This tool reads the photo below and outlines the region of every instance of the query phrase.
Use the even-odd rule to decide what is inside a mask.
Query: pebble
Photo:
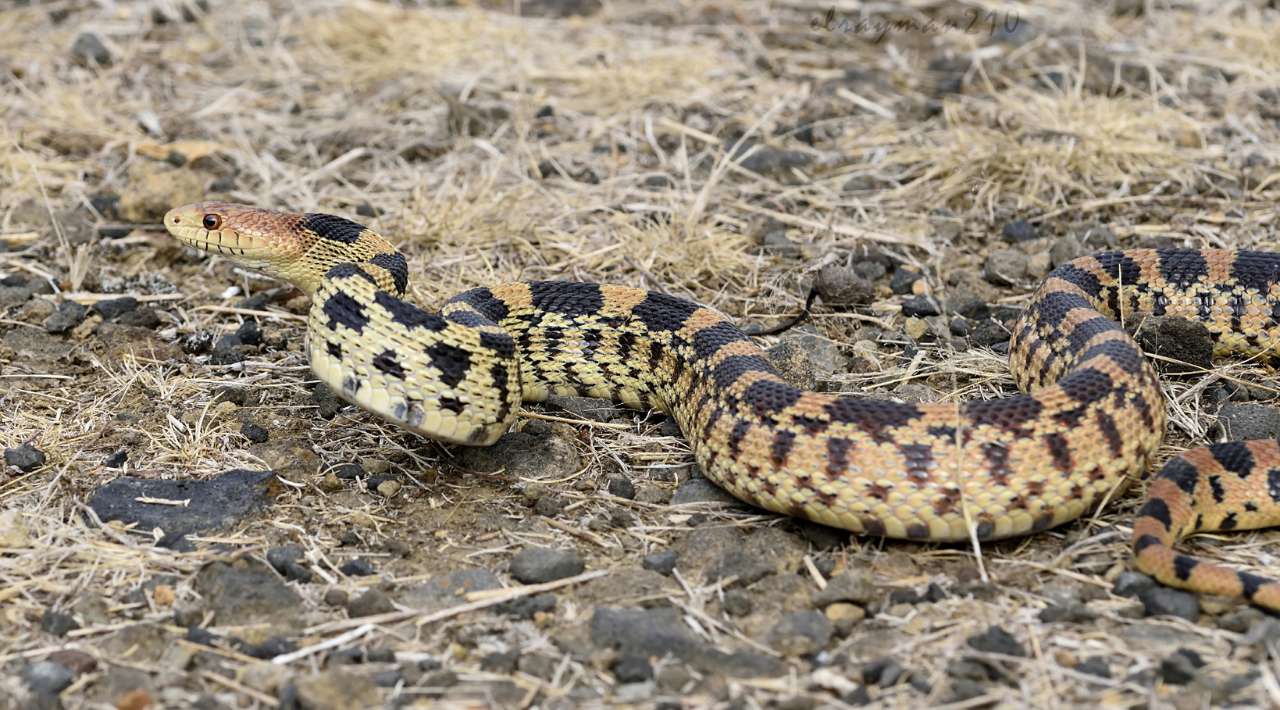
[[[33,662],[22,669],[21,676],[29,688],[34,692],[41,695],[55,696],[72,684],[76,674],[69,668],[58,663],[47,660]]]
[[[563,511],[567,504],[567,500],[561,496],[552,493],[548,493],[538,497],[533,507],[535,513],[544,517],[555,517]]]
[[[317,383],[311,393],[311,399],[318,409],[318,415],[322,418],[328,420],[333,419],[345,404],[328,386],[323,383]]]
[[[550,395],[546,401],[547,405],[575,415],[585,420],[601,422],[610,422],[613,418],[623,415],[622,410],[609,400],[597,398],[572,396]]]
[[[71,52],[74,59],[81,64],[88,66],[110,66],[113,62],[112,54],[99,34],[92,32],[83,32],[77,36],[72,45]]]
[[[1164,682],[1175,685],[1184,685],[1191,682],[1196,677],[1198,669],[1204,666],[1205,662],[1197,652],[1184,648],[1176,651],[1161,662],[1159,670],[1160,676]]]
[[[1036,239],[1038,236],[1035,226],[1026,220],[1018,219],[1005,224],[1001,233],[1004,240],[1010,243],[1017,243],[1024,242]]]
[[[42,615],[40,621],[40,625],[43,630],[56,636],[64,636],[71,631],[80,628],[80,624],[69,614],[56,611],[52,609],[46,609]]]
[[[813,161],[813,156],[804,152],[774,148],[769,146],[758,146],[754,152],[739,163],[740,167],[761,175],[777,177],[788,177],[792,169],[807,166]],[[743,146],[744,152],[749,146]]]
[[[339,566],[339,571],[349,576],[370,576],[376,573],[374,565],[367,559],[360,557],[355,557]]]
[[[103,459],[102,464],[105,468],[122,468],[128,459],[128,453],[126,449],[121,449],[109,455]]]
[[[854,625],[866,618],[866,612],[862,607],[846,602],[838,602],[828,605],[824,610],[825,617],[832,623],[835,630],[841,635],[847,635],[853,629]]]
[[[883,657],[864,664],[861,669],[861,678],[864,683],[881,687],[890,687],[909,678],[911,674],[901,663],[890,657]]]
[[[812,610],[786,613],[769,632],[766,641],[777,650],[789,656],[809,656],[823,649],[829,643],[834,632],[834,628],[830,620],[822,613]]]
[[[1137,595],[1143,606],[1145,616],[1153,616],[1166,615],[1178,617],[1193,622],[1198,621],[1200,614],[1199,602],[1194,594],[1162,586],[1152,586],[1138,591]]]
[[[242,322],[237,329],[234,336],[244,345],[256,346],[262,343],[262,334],[259,326],[256,320],[249,319]]]
[[[126,296],[97,302],[92,307],[92,311],[96,313],[106,320],[111,320],[136,309],[139,303],[137,299],[131,296]]]
[[[905,295],[914,293],[914,284],[923,277],[921,273],[907,268],[899,268],[893,274],[890,279],[890,288],[895,295]]]
[[[1019,657],[1026,657],[1027,653],[1024,647],[1010,634],[999,626],[993,625],[981,634],[970,637],[965,641],[969,647],[979,651]]]
[[[873,283],[857,273],[853,268],[837,265],[828,265],[819,271],[813,284],[824,304],[831,306],[844,306],[863,305],[873,302],[875,295],[875,287]]]
[[[621,655],[611,669],[616,679],[623,683],[632,683],[646,681],[652,679],[654,675],[652,666],[647,657],[643,655],[631,653]]]
[[[494,606],[496,612],[507,616],[526,620],[533,619],[539,614],[551,614],[555,612],[557,601],[555,595],[550,593],[522,597]]]
[[[517,553],[511,560],[509,570],[513,578],[524,584],[534,584],[548,582],[577,575],[584,571],[586,565],[576,550],[569,550],[540,547],[528,547]]]
[[[156,310],[152,308],[136,308],[138,309],[128,311],[119,316],[116,320],[122,325],[148,329],[156,329],[162,322]]]
[[[349,600],[346,606],[349,615],[354,618],[375,615],[395,611],[396,607],[383,591],[375,587],[367,590],[358,596]]]
[[[731,616],[742,617],[749,615],[753,609],[752,595],[748,592],[742,589],[729,589],[724,593],[723,604],[724,611]]]
[[[991,252],[984,264],[983,276],[989,282],[998,286],[1014,286],[1025,280],[1028,275],[1029,264],[1027,255],[1020,251],[1009,249],[1002,249]]]
[[[1177,317],[1151,317],[1143,320],[1135,337],[1144,352],[1173,360],[1174,362],[1158,360],[1154,363],[1158,370],[1172,374],[1194,373],[1211,367],[1214,342],[1207,327],[1199,322]]]
[[[607,490],[609,494],[618,497],[628,499],[634,499],[636,495],[636,490],[634,485],[629,478],[621,475],[616,475],[609,478],[607,484]]]
[[[902,304],[902,312],[904,316],[920,318],[941,315],[942,311],[941,307],[935,299],[927,295],[917,295],[904,300]]]
[[[580,456],[574,443],[565,436],[557,434],[536,434],[525,431],[505,433],[494,445],[486,447],[466,447],[459,451],[456,460],[461,468],[482,473],[493,473],[503,470],[518,474],[523,478],[541,479],[566,477],[581,470]]]
[[[724,551],[707,569],[706,574],[707,584],[732,577],[736,579],[735,585],[748,586],[775,572],[777,567],[774,562],[752,552],[739,548]]]
[[[670,654],[703,673],[749,677],[776,677],[787,672],[787,666],[777,658],[749,651],[739,651],[731,654],[718,650],[695,637],[683,620],[683,614],[679,609],[664,607],[645,609],[610,608],[597,606],[592,614],[589,624],[590,641],[598,647],[615,649],[622,655],[632,653],[649,657],[659,657]],[[659,683],[665,687],[684,686],[659,677]],[[677,664],[670,664],[664,668],[664,673],[668,669]]]
[[[44,465],[46,461],[45,453],[28,443],[24,443],[18,447],[6,448],[3,455],[6,466],[14,466],[24,473],[29,472]]]
[[[346,606],[348,602],[349,596],[345,590],[336,587],[332,587],[325,591],[323,599],[325,603],[330,606],[339,607]]]
[[[813,595],[813,601],[816,606],[825,606],[840,602],[849,602],[863,606],[867,606],[878,598],[879,594],[869,574],[861,571],[847,570],[827,580],[827,587]]]
[[[1126,571],[1117,576],[1112,588],[1112,593],[1124,597],[1135,597],[1142,591],[1156,586],[1156,581],[1147,575],[1133,571]]]
[[[45,660],[56,663],[69,669],[78,676],[94,671],[98,666],[97,658],[83,650],[69,649],[60,649],[49,654]]]
[[[308,710],[342,710],[346,708],[370,707],[382,707],[381,696],[374,681],[363,675],[358,675],[339,669],[327,669],[319,673],[298,679],[294,685],[298,707]]]
[[[243,558],[230,562],[217,561],[205,565],[196,575],[193,584],[207,610],[213,612],[214,622],[220,626],[251,625],[266,621],[284,634],[296,630],[295,625],[304,605],[300,596],[280,579],[269,567],[255,560]]]
[[[678,560],[678,554],[672,550],[661,550],[644,556],[641,563],[642,568],[660,573],[667,576],[671,575],[675,568]]]
[[[386,479],[378,483],[375,489],[378,494],[385,498],[393,498],[401,489],[403,484],[399,480],[391,479]]]
[[[1006,343],[1011,339],[1011,333],[1004,326],[989,318],[978,322],[973,329],[972,340],[975,345],[990,347]]]
[[[704,478],[693,478],[680,485],[670,499],[670,505],[676,505],[702,503],[714,503],[742,505],[739,501],[728,492]]]
[[[1062,265],[1084,255],[1087,251],[1075,235],[1066,235],[1055,241],[1049,250],[1050,263],[1055,267]]]
[[[791,384],[812,391],[843,367],[844,361],[837,344],[810,326],[800,326],[789,331],[773,346],[767,350],[766,355],[769,361]]]
[[[1273,439],[1280,438],[1280,410],[1272,406],[1256,403],[1226,402],[1219,409],[1217,422],[1229,441],[1240,441],[1258,439]]]
[[[291,581],[309,582],[312,578],[312,574],[302,563],[304,559],[304,552],[300,546],[294,545],[288,545],[270,548],[266,551],[266,560],[276,571]]]
[[[46,331],[51,334],[65,334],[73,329],[85,320],[89,310],[82,305],[73,301],[63,301],[58,305],[53,313],[46,318],[43,325]]]
[[[265,443],[269,438],[269,434],[265,428],[251,421],[246,421],[241,424],[240,432],[245,438],[254,443]]]
[[[336,465],[329,471],[339,479],[348,480],[354,480],[362,478],[366,475],[364,468],[359,463],[345,463]]]
[[[164,547],[184,548],[186,535],[225,527],[268,505],[272,499],[269,490],[276,477],[272,472],[234,469],[207,480],[171,480],[122,476],[98,488],[90,497],[89,505],[103,522],[118,520],[124,523],[137,523],[139,528],[146,530],[161,529],[165,534],[158,544]],[[147,498],[155,498],[190,501],[185,506],[155,505],[138,502]]]
[[[1040,621],[1048,623],[1056,622],[1077,623],[1087,622],[1097,618],[1097,614],[1090,610],[1083,604],[1077,602],[1065,604],[1055,604],[1042,609],[1038,615]]]

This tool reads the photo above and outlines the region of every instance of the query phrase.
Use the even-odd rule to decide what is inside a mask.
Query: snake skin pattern
[[[331,215],[285,213],[225,203],[201,203],[173,209],[164,224],[178,240],[290,281],[312,296],[308,329],[309,357],[315,374],[345,398],[372,413],[429,438],[469,445],[490,445],[512,425],[521,401],[539,401],[554,393],[610,398],[630,406],[663,410],[678,422],[704,475],[740,499],[766,509],[869,535],[925,541],[991,540],[1041,531],[1077,518],[1146,473],[1165,430],[1164,402],[1155,372],[1117,321],[1163,314],[1195,320],[1209,327],[1219,354],[1254,355],[1267,351],[1280,338],[1280,254],[1218,250],[1134,250],[1099,253],[1064,264],[1047,277],[1015,327],[1010,348],[1010,366],[1023,393],[992,401],[914,404],[800,390],[782,379],[752,340],[719,313],[682,299],[631,287],[554,281],[520,282],[470,290],[448,300],[438,315],[402,300],[408,284],[407,262],[388,242],[359,224]],[[1173,458],[1156,478],[1133,530],[1137,566],[1167,585],[1243,597],[1262,606],[1280,608],[1280,584],[1173,552],[1179,537],[1201,530],[1258,528],[1280,522],[1280,450],[1270,441],[1214,445]]]

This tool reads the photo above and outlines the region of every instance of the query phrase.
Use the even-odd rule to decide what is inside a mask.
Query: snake
[[[760,345],[719,311],[660,291],[613,284],[560,281],[519,281],[465,290],[431,312],[406,301],[410,270],[405,256],[376,231],[337,215],[280,211],[222,202],[202,202],[174,208],[164,216],[164,226],[179,242],[291,283],[310,297],[306,348],[312,373],[345,400],[407,430],[438,441],[467,446],[489,446],[512,427],[522,404],[561,395],[607,398],[626,406],[665,412],[679,427],[703,476],[749,505],[864,535],[929,542],[987,541],[1036,533],[1072,521],[1115,497],[1152,468],[1166,426],[1165,400],[1155,368],[1122,324],[1148,317],[1177,317],[1204,324],[1214,341],[1214,355],[1266,356],[1280,340],[1280,254],[1248,250],[1171,248],[1114,250],[1080,257],[1059,265],[1044,279],[1011,329],[1008,364],[1019,393],[997,399],[914,403],[797,388],[777,371]],[[1195,532],[1259,528],[1280,523],[1280,443],[1263,440],[1214,444],[1172,457],[1152,479],[1131,530],[1135,567],[1163,584],[1196,592],[1238,597],[1265,608],[1280,609],[1280,582],[1175,551],[1180,539]]]

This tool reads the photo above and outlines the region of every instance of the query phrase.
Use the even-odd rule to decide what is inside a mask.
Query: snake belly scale
[[[752,505],[868,535],[926,541],[989,540],[1037,532],[1073,520],[1144,475],[1164,434],[1164,401],[1155,372],[1118,321],[1162,314],[1204,323],[1216,342],[1216,354],[1258,355],[1280,343],[1280,253],[1179,249],[1111,251],[1077,259],[1054,270],[1037,291],[1011,334],[1010,366],[1022,393],[998,400],[914,404],[799,390],[780,377],[754,341],[717,312],[686,300],[626,286],[554,281],[517,282],[465,291],[431,314],[404,300],[409,277],[406,259],[389,242],[357,223],[332,215],[290,213],[208,201],[173,209],[164,225],[178,240],[294,283],[313,298],[308,318],[308,353],[314,373],[343,397],[378,416],[432,439],[468,445],[490,445],[512,425],[521,402],[541,401],[551,394],[581,394],[664,411],[677,421],[706,477]],[[1175,457],[1157,475],[1133,528],[1137,567],[1172,586],[1244,597],[1261,606],[1280,609],[1280,583],[1174,552],[1180,537],[1201,530],[1258,528],[1280,523],[1280,444],[1259,441],[1219,444]]]

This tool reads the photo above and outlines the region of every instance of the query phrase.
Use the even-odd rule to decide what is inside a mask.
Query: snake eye
[[[221,226],[222,220],[219,215],[210,213],[203,216],[202,224],[205,229],[210,230],[216,230]]]

